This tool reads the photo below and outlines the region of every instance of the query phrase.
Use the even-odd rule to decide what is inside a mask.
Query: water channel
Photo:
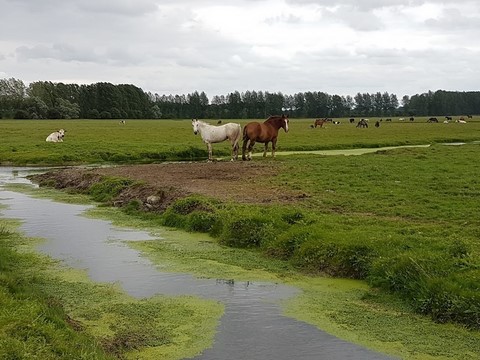
[[[8,206],[0,212],[1,217],[21,219],[21,231],[28,236],[44,238],[48,240],[37,247],[39,251],[64,262],[71,267],[85,269],[95,282],[116,282],[129,294],[138,298],[150,297],[156,294],[173,295],[192,295],[224,302],[225,312],[220,321],[213,346],[194,359],[217,360],[272,359],[279,360],[306,359],[343,360],[348,359],[363,360],[390,359],[388,357],[336,338],[308,324],[282,315],[279,304],[280,300],[295,296],[299,290],[281,284],[257,282],[242,282],[225,279],[199,279],[189,274],[161,272],[153,264],[127,245],[126,241],[155,239],[146,232],[115,227],[108,221],[88,218],[82,215],[90,206],[59,203],[48,199],[36,198],[20,193],[7,190],[2,186],[8,183],[29,183],[25,176],[40,169],[0,167],[0,204]]]

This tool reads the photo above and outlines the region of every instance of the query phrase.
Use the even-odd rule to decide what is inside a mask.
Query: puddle
[[[156,294],[173,295],[192,295],[220,301],[225,304],[225,313],[221,318],[213,347],[194,359],[274,359],[278,360],[305,359],[389,359],[387,357],[334,337],[310,325],[282,315],[278,301],[297,295],[298,289],[274,283],[234,281],[226,279],[199,279],[188,274],[161,272],[147,259],[140,256],[139,252],[127,246],[124,241],[147,240],[162,240],[154,238],[146,232],[115,227],[108,221],[88,218],[81,215],[91,206],[59,203],[46,199],[34,198],[24,194],[5,190],[1,186],[6,183],[30,183],[24,177],[28,174],[42,170],[31,168],[0,168],[0,203],[8,206],[0,212],[2,217],[22,219],[21,229],[27,236],[46,238],[45,242],[38,246],[39,251],[64,262],[71,267],[85,269],[93,280],[100,282],[116,282],[129,294],[138,298],[149,297]]]
[[[275,155],[283,155],[306,154],[311,154],[329,156],[340,155],[351,156],[360,155],[377,152],[378,151],[383,151],[395,149],[406,148],[423,148],[431,146],[428,144],[426,145],[415,145],[395,146],[387,147],[369,148],[349,149],[327,150],[298,151],[294,151],[276,152]],[[264,152],[260,152],[252,155],[256,156],[262,156]]]

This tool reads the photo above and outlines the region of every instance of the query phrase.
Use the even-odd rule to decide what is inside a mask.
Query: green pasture
[[[155,261],[165,260],[177,266],[176,270],[192,272],[200,276],[215,277],[226,273],[231,278],[248,277],[252,274],[289,283],[302,289],[304,294],[285,305],[288,315],[316,325],[338,336],[405,359],[478,359],[480,354],[480,170],[478,163],[480,148],[480,118],[469,119],[468,124],[442,123],[443,117],[438,124],[426,123],[427,118],[416,118],[414,122],[393,120],[374,127],[375,119],[371,118],[369,129],[359,129],[343,118],[340,125],[329,124],[326,128],[311,128],[314,119],[291,120],[289,134],[280,133],[277,151],[371,148],[400,145],[432,144],[424,148],[403,148],[355,156],[323,156],[308,154],[278,156],[275,160],[258,158],[251,161],[269,161],[277,170],[277,176],[256,179],[257,184],[269,184],[285,191],[297,191],[303,195],[299,201],[286,204],[251,205],[219,202],[205,197],[193,196],[178,200],[161,215],[138,211],[139,203],[133,201],[116,217],[148,227],[164,225],[198,233],[198,242],[173,233],[169,242],[138,243],[134,245]],[[169,160],[205,160],[207,154],[199,136],[193,134],[189,120],[132,120],[121,126],[118,121],[98,120],[18,121],[0,120],[0,163],[20,165],[32,164],[51,165],[83,163],[136,163]],[[131,184],[120,179],[108,179],[86,193],[97,196],[101,188],[104,199],[111,200]],[[5,285],[3,300],[12,306],[20,298],[12,297],[10,283],[19,281],[14,270],[0,279]],[[45,142],[45,137],[58,127],[67,129],[65,142],[54,144]],[[85,352],[103,353],[102,348],[92,347],[87,332],[82,340]],[[229,156],[228,144],[214,144],[214,156]],[[44,287],[46,299],[57,290],[52,284]],[[67,295],[66,308],[74,311],[76,306]],[[7,239],[14,235],[5,229],[3,236]],[[444,145],[457,142],[467,143],[463,145]],[[13,349],[22,349],[18,342]],[[193,304],[207,307],[212,304]],[[66,292],[69,286],[59,288]]]
[[[25,165],[29,164],[56,165],[98,163],[145,163],[169,160],[195,160],[206,159],[207,155],[206,146],[202,143],[200,135],[195,136],[192,130],[190,120],[130,120],[123,126],[116,120],[0,120],[0,164]],[[311,128],[314,119],[290,119],[290,130],[286,135],[281,129],[276,151],[290,151],[365,148],[402,145],[427,144],[442,142],[472,141],[480,140],[480,118],[469,119],[467,124],[450,123],[446,124],[441,123],[435,124],[426,123],[426,118],[416,118],[414,122],[393,120],[392,122],[382,121],[379,128],[374,127],[375,121],[380,119],[371,118],[369,128],[363,129],[357,128],[346,119],[339,119],[340,125],[329,124],[324,128]],[[52,132],[61,128],[66,129],[65,141],[61,143],[46,143],[45,138]],[[215,157],[224,157],[230,154],[228,142],[213,145],[213,149]],[[254,151],[261,152],[263,145],[257,144]],[[228,120],[245,125],[247,120]],[[208,120],[213,125],[218,121]]]

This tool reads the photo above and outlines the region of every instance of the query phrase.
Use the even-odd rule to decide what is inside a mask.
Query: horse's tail
[[[248,139],[247,130],[247,126],[244,126],[243,131],[243,141],[249,140]]]
[[[237,124],[238,125],[236,133],[234,139],[234,149],[238,149],[240,140],[241,140],[242,136],[242,130],[241,125]]]

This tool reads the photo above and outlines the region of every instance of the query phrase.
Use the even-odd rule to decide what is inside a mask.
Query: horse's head
[[[199,132],[199,120],[197,119],[192,119],[192,123],[193,131],[195,135]]]
[[[282,123],[282,127],[286,133],[287,131],[288,133],[289,127],[289,122],[288,115],[282,115],[283,125]]]

